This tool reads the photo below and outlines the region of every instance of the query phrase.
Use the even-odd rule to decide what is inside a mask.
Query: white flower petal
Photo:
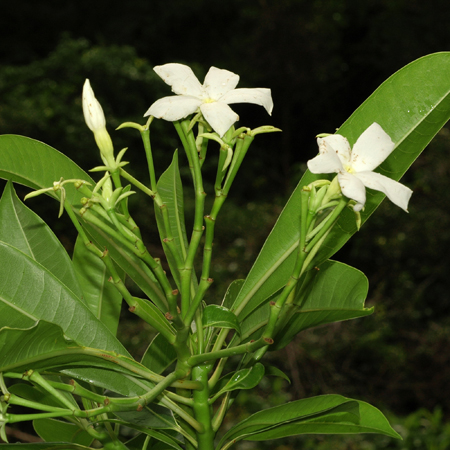
[[[348,198],[354,200],[359,204],[354,207],[354,211],[360,211],[365,204],[366,200],[366,194],[365,187],[362,181],[354,175],[344,171],[338,174],[338,179],[343,195]]]
[[[171,86],[174,93],[180,95],[186,95],[201,98],[203,97],[204,90],[191,68],[185,65],[176,63],[170,63],[163,65],[154,67],[154,71],[162,78],[164,82]]]
[[[152,115],[157,118],[162,118],[169,121],[175,121],[186,117],[196,111],[203,101],[193,97],[183,96],[169,96],[158,100],[154,103],[151,106],[143,117]]]
[[[375,172],[360,172],[353,174],[367,187],[382,192],[395,204],[407,212],[408,203],[413,191],[402,184],[383,175]]]
[[[200,107],[202,113],[205,119],[213,129],[215,131],[222,137],[226,132],[239,118],[239,117],[227,104],[219,102],[213,102],[211,103],[203,103]]]
[[[220,101],[228,104],[243,103],[250,103],[259,105],[264,107],[269,114],[271,115],[273,108],[273,101],[271,95],[271,90],[266,88],[241,88],[239,89],[235,89],[224,94],[220,99]]]
[[[318,138],[317,141],[319,146],[319,150],[322,154],[325,150],[328,151],[332,151],[337,154],[343,166],[349,164],[351,155],[351,148],[349,143],[347,139],[343,136],[338,134],[330,135],[323,138]]]
[[[307,162],[308,169],[314,174],[337,173],[343,170],[341,162],[335,152],[324,152],[326,153],[321,153],[311,160]]]
[[[90,130],[94,132],[98,130],[102,129],[106,127],[106,122],[104,114],[102,108],[100,104],[96,98],[92,88],[90,84],[89,79],[86,79],[83,87],[82,98],[82,105],[85,121]]]
[[[357,172],[371,171],[377,167],[388,157],[395,147],[395,143],[391,140],[390,136],[386,133],[378,123],[375,122],[363,132],[357,140],[352,149],[351,166]]]
[[[205,78],[203,86],[206,96],[211,99],[218,100],[226,93],[234,89],[237,85],[239,81],[239,76],[230,71],[223,69],[219,69],[215,67],[211,67],[208,72]]]

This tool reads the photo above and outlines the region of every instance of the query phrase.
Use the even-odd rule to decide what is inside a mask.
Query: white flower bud
[[[113,147],[111,139],[106,129],[106,122],[102,107],[95,96],[88,78],[83,85],[82,102],[83,112],[86,124],[93,133],[97,144],[106,163],[111,164],[114,162]]]
[[[105,128],[106,124],[105,117],[101,106],[95,96],[90,84],[89,79],[86,79],[83,87],[82,102],[84,116],[86,123],[90,130],[94,132],[100,129]]]

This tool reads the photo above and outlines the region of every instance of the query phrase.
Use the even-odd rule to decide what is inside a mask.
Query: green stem
[[[29,380],[34,383],[46,390],[49,394],[59,401],[63,406],[69,409],[74,410],[78,409],[75,401],[72,396],[72,401],[57,390],[45,379],[41,376],[38,372],[30,370],[26,374]]]
[[[247,134],[238,136],[235,151],[234,156],[227,174],[223,187],[223,194],[228,196],[228,193],[240,167],[247,152],[250,146],[254,139],[254,137]]]
[[[321,228],[320,230],[308,244],[305,249],[306,252],[309,252],[329,229],[329,228],[333,226],[335,221],[338,217],[347,204],[347,200],[345,197],[341,197],[339,204],[335,208],[331,214],[324,220],[325,224]]]
[[[211,407],[208,400],[209,396],[208,381],[208,375],[212,367],[211,364],[202,364],[204,365],[197,366],[193,368],[193,378],[203,384],[203,389],[194,392],[194,412],[196,420],[201,423],[203,428],[201,431],[197,431],[198,446],[199,450],[210,450],[214,449],[213,442],[215,434],[211,424]]]
[[[140,132],[144,147],[146,155],[148,165],[148,169],[150,178],[150,185],[152,190],[156,192],[156,180],[152,153],[150,139],[150,129],[148,124],[145,129]]]
[[[33,401],[22,398],[13,394],[6,394],[2,397],[3,401],[4,401],[10,404],[43,411],[54,413],[60,413],[63,415],[74,415],[75,410],[72,404],[70,409],[53,406],[48,405]]]
[[[291,301],[289,296],[293,296],[299,280],[310,264],[336,222],[338,217],[348,202],[343,197],[339,204],[326,220],[326,223],[316,235],[314,239],[304,248],[301,241],[298,250],[297,259],[292,273],[288,281],[276,302],[271,302],[270,307],[270,313],[268,322],[262,336],[267,340],[273,340],[277,324],[278,319],[287,301]],[[302,192],[302,209],[301,240],[307,238],[304,235],[304,229],[307,227],[305,222],[307,215],[305,210],[305,206],[307,201],[308,189]],[[264,349],[259,351],[255,358],[259,358],[267,351]]]
[[[189,130],[189,120],[184,120],[180,122],[173,122],[182,142],[191,168],[195,193],[195,201],[194,222],[192,234],[183,270],[181,272],[181,304],[182,314],[186,315],[190,305],[191,297],[190,288],[192,276],[194,259],[198,249],[203,232],[203,224],[204,206],[206,194],[204,191],[200,164],[194,136],[192,130]]]
[[[146,186],[127,172],[122,168],[120,168],[120,175],[124,178],[126,179],[132,184],[138,188],[143,192],[152,198],[155,196],[155,192]]]
[[[205,362],[210,361],[214,361],[218,359],[242,354],[246,353],[250,353],[262,347],[271,344],[265,338],[261,338],[256,341],[251,341],[247,343],[224,349],[215,351],[208,353],[196,355],[191,356],[186,362],[191,366],[196,366]]]

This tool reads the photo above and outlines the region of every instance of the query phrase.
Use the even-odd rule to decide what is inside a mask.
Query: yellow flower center
[[[346,164],[343,166],[345,171],[349,173],[354,173],[355,171],[353,167],[352,169],[352,166],[348,164]]]

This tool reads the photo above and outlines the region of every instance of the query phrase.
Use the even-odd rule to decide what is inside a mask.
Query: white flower
[[[153,103],[144,116],[152,116],[170,121],[180,120],[195,112],[199,108],[205,119],[221,138],[229,128],[240,118],[228,105],[236,103],[251,103],[263,106],[270,115],[273,107],[270,89],[261,88],[247,89],[234,89],[239,81],[239,76],[229,71],[212,67],[208,72],[202,85],[188,66],[175,63],[170,63],[161,66],[157,66],[153,69],[164,81],[171,86],[173,92],[178,96],[170,96],[160,99]]]
[[[106,123],[104,114],[101,106],[95,96],[88,78],[86,80],[83,87],[82,100],[82,104],[85,121],[90,130],[94,132],[98,130],[106,127]]]
[[[359,211],[364,207],[366,200],[365,187],[383,192],[392,202],[406,211],[412,191],[400,183],[373,171],[377,167],[386,159],[395,148],[395,144],[378,123],[373,123],[358,138],[352,149],[344,136],[336,134],[317,139],[320,154],[307,163],[309,170],[313,173],[337,173],[338,181],[344,196],[357,202],[354,207],[354,211]]]

